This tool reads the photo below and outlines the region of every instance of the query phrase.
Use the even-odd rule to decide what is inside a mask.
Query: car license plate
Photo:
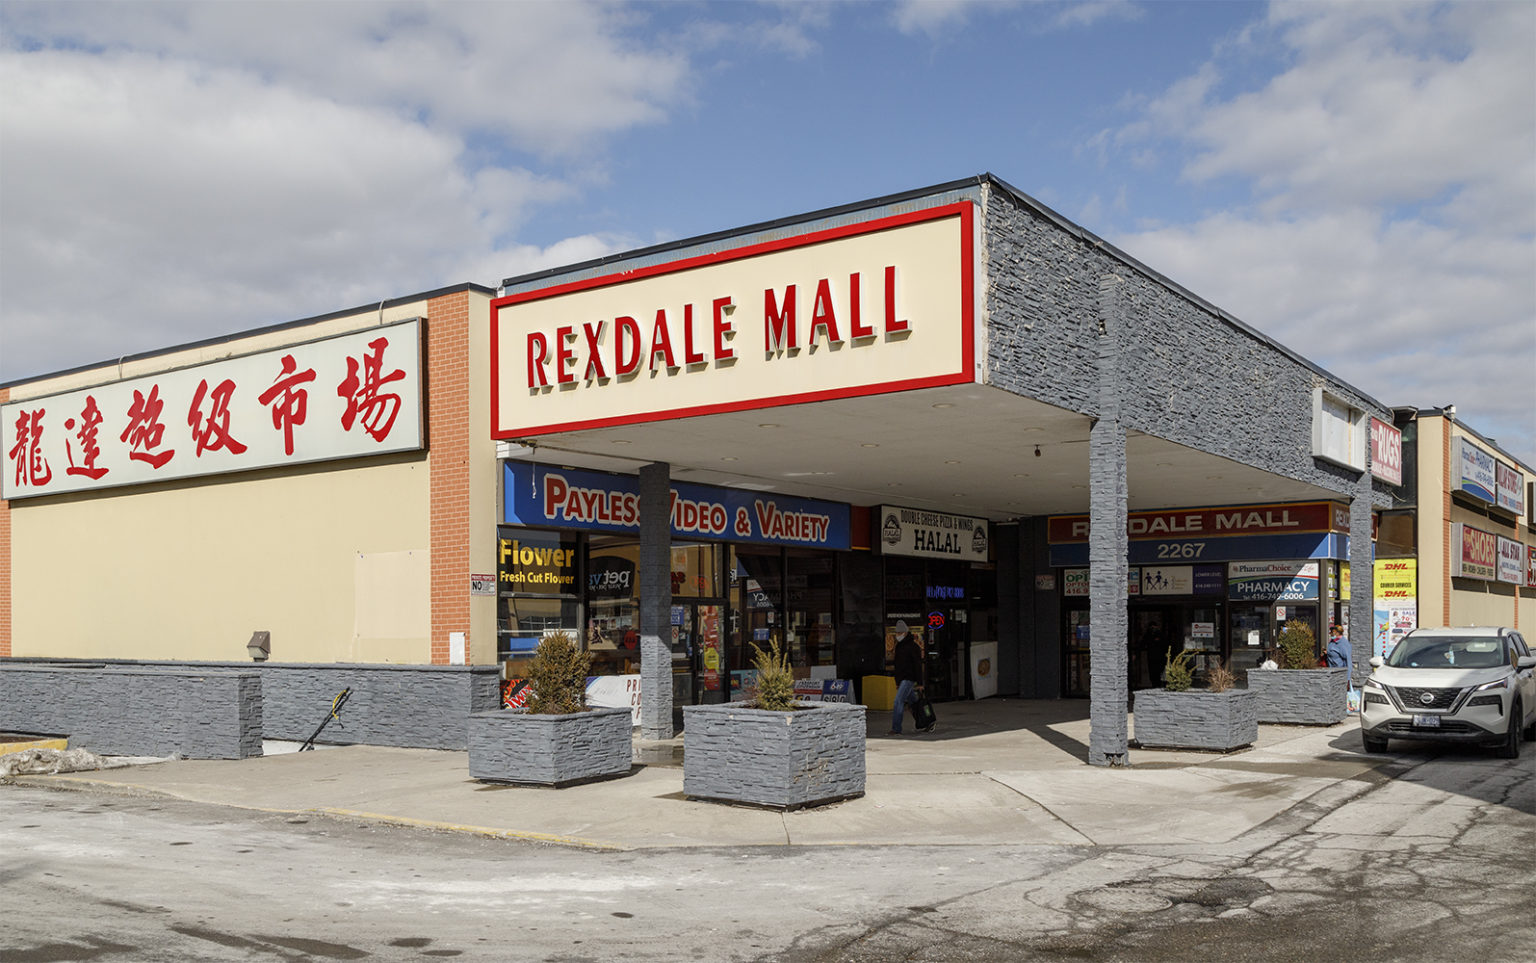
[[[1415,715],[1413,718],[1413,726],[1423,728],[1439,728],[1441,724],[1441,717],[1434,715]]]

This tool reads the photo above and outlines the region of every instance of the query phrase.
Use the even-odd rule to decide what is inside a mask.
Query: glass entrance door
[[[925,618],[927,643],[925,647],[927,683],[926,689],[930,699],[941,700],[963,699],[969,697],[969,642],[967,612],[964,608],[947,608],[931,608]]]

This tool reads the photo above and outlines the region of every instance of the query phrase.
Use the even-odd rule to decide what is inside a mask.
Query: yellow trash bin
[[[863,704],[870,709],[889,711],[893,705],[897,687],[894,678],[890,676],[879,675],[867,676],[862,677],[862,694]]]

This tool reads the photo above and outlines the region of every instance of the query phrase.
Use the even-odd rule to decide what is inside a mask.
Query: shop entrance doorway
[[[690,698],[685,700],[682,693],[675,688],[673,700],[679,704],[712,704],[730,701],[730,654],[727,647],[729,639],[726,629],[726,606],[723,600],[689,601],[679,605],[675,600],[671,610],[674,635],[678,644],[674,651],[685,653]]]
[[[925,652],[926,693],[930,699],[942,701],[969,698],[969,626],[967,609],[947,608],[930,608],[925,618],[924,648]]]
[[[1182,648],[1185,636],[1184,613],[1182,606],[1137,604],[1129,609],[1128,652],[1128,686],[1131,691],[1162,687],[1170,648],[1177,654]]]

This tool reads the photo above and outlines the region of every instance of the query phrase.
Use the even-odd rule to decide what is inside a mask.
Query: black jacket
[[[904,681],[910,680],[919,685],[923,684],[922,650],[910,634],[897,642],[894,652],[894,679],[898,685]]]

